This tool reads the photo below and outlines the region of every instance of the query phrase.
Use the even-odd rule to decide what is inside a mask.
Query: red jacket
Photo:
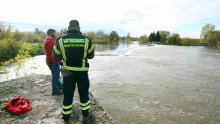
[[[46,55],[46,62],[59,63],[62,61],[60,60],[56,60],[53,58],[52,51],[53,51],[53,47],[55,44],[56,43],[56,39],[54,38],[46,37],[44,41],[44,48]]]
[[[13,114],[18,115],[23,114],[31,110],[32,108],[29,103],[29,99],[21,97],[22,96],[17,96],[14,98],[10,99],[10,100],[4,107],[5,110],[7,110]]]

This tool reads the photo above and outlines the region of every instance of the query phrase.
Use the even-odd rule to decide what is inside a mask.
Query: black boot
[[[52,91],[52,95],[54,96],[55,95],[62,95],[64,93],[60,90],[56,90],[58,91]]]

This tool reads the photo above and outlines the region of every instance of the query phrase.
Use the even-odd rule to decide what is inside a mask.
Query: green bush
[[[18,44],[14,42],[9,40],[4,40],[6,41],[2,41],[2,46],[0,50],[0,57],[1,55],[0,62],[0,66],[8,65],[8,64],[19,61],[31,56],[41,55],[45,54],[44,50],[43,45],[39,44]]]
[[[186,38],[182,38],[181,43],[181,45],[186,46],[196,46],[201,45],[199,39]]]
[[[33,56],[40,55],[44,55],[45,54],[43,45],[39,44],[32,44],[30,48],[31,48],[30,51],[29,55]]]
[[[19,52],[21,49],[21,44],[19,44],[14,41],[12,40],[14,39],[5,39],[1,41],[0,40],[1,45],[0,54],[1,58],[0,56],[0,62],[2,62],[10,60],[12,58],[16,57]]]
[[[22,46],[22,50],[27,52],[28,55],[32,56],[41,55],[45,54],[43,44],[23,44]],[[24,55],[24,52],[23,53]]]

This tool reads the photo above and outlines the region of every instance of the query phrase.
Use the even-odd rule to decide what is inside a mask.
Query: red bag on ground
[[[14,98],[10,99],[8,103],[4,106],[4,109],[7,110],[13,114],[18,115],[23,114],[31,110],[32,109],[29,104],[29,99],[23,98],[21,96],[17,96]]]

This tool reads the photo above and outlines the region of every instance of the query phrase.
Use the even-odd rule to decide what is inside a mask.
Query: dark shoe
[[[69,116],[67,117],[62,117],[63,121],[64,119],[64,124],[70,124]]]
[[[92,116],[90,112],[89,115],[87,117],[83,117],[83,119],[82,124],[90,124],[90,120]]]
[[[64,120],[64,124],[70,124],[70,121],[68,120]]]
[[[55,95],[62,95],[63,93],[63,92],[59,90],[57,91],[52,91],[52,95],[54,96]]]

